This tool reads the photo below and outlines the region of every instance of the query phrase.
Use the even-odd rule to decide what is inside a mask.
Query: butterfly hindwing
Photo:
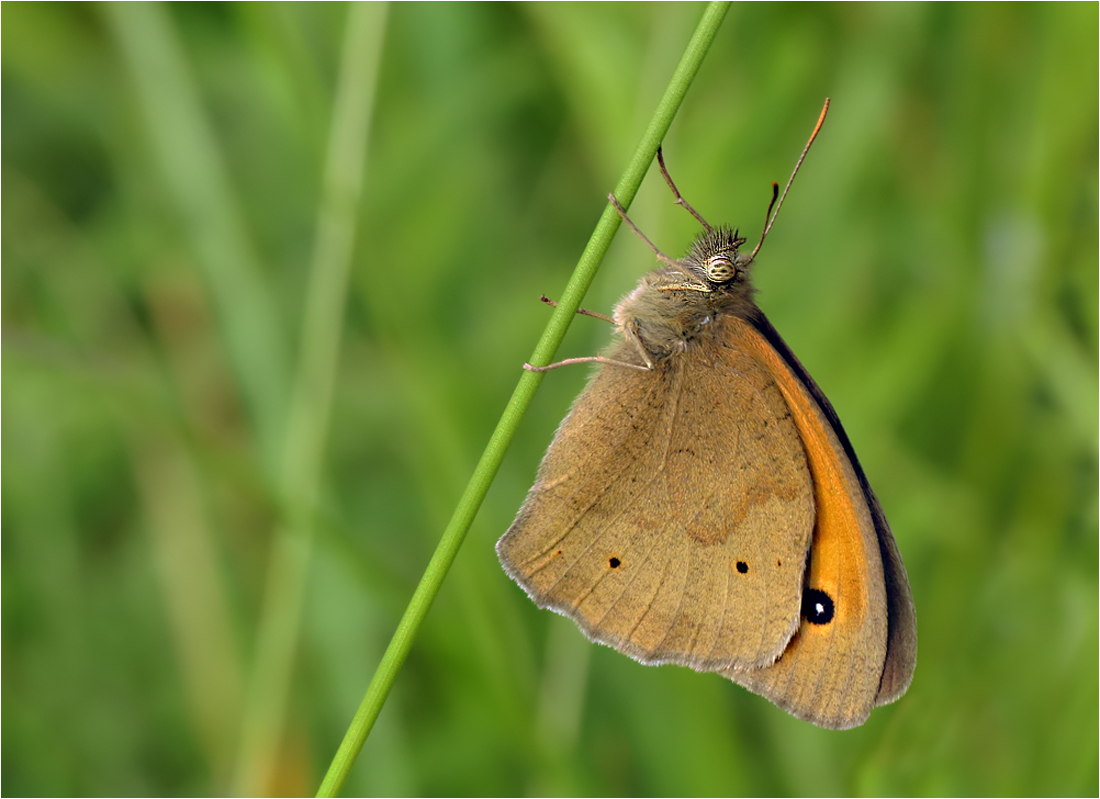
[[[678,663],[706,670],[767,665],[784,651],[799,622],[803,573],[814,517],[812,485],[799,435],[781,393],[769,372],[750,356],[713,340],[703,342],[651,372],[606,365],[596,374],[558,430],[524,506],[497,548],[504,566],[537,603],[573,617],[586,634],[644,662]]]

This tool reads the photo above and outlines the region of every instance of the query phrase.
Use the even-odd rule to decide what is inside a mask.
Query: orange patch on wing
[[[867,615],[870,600],[867,579],[873,571],[881,572],[878,548],[868,548],[874,542],[873,523],[870,518],[865,498],[846,455],[810,393],[801,383],[793,371],[763,337],[748,323],[737,320],[736,342],[768,368],[784,396],[802,440],[813,479],[817,517],[811,550],[809,586],[826,592],[835,602],[837,624],[862,624]]]

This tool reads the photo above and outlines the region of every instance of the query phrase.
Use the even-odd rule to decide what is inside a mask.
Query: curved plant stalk
[[[386,650],[363,699],[317,793],[318,797],[338,795],[388,696],[418,630],[440,588],[498,470],[512,438],[545,373],[525,370],[497,425]],[[629,207],[654,157],[729,8],[729,2],[713,2],[708,5],[699,24],[682,57],[638,147],[614,192],[624,209]],[[621,222],[618,214],[608,203],[529,362],[538,366],[551,362]]]

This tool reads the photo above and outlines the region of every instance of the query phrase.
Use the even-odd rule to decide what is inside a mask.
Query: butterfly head
[[[738,252],[747,239],[739,236],[737,231],[726,227],[720,227],[701,233],[694,241],[690,250],[681,263],[713,290],[723,287],[730,288],[746,281],[748,267],[751,262],[750,256]]]

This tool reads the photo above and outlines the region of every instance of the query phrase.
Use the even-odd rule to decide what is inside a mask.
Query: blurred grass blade
[[[149,145],[212,297],[240,392],[251,416],[266,466],[272,473],[284,423],[286,384],[285,350],[277,309],[263,275],[198,89],[166,8],[156,3],[111,3],[100,6],[125,58],[148,129]]]
[[[442,584],[496,474],[518,426],[540,383],[544,373],[524,371],[431,559],[319,789],[318,796],[334,796],[339,793],[386,700],[418,630]],[[625,172],[614,190],[624,208],[630,205],[729,8],[729,2],[709,3]],[[561,342],[621,222],[613,207],[608,203],[531,358],[531,364],[548,364]]]
[[[335,380],[370,123],[388,9],[385,4],[364,3],[349,5],[340,72],[333,111],[299,353],[280,474],[280,495],[284,504],[284,518],[275,533],[244,716],[235,788],[237,795],[248,796],[268,792],[283,729],[311,551],[314,511],[320,484],[321,466]]]
[[[152,550],[192,714],[211,768],[214,792],[225,789],[232,764],[232,752],[240,712],[242,679],[233,628],[214,538],[204,512],[201,485],[194,461],[177,438],[134,425],[123,407],[119,409],[119,417],[128,428],[137,487],[147,516]]]

